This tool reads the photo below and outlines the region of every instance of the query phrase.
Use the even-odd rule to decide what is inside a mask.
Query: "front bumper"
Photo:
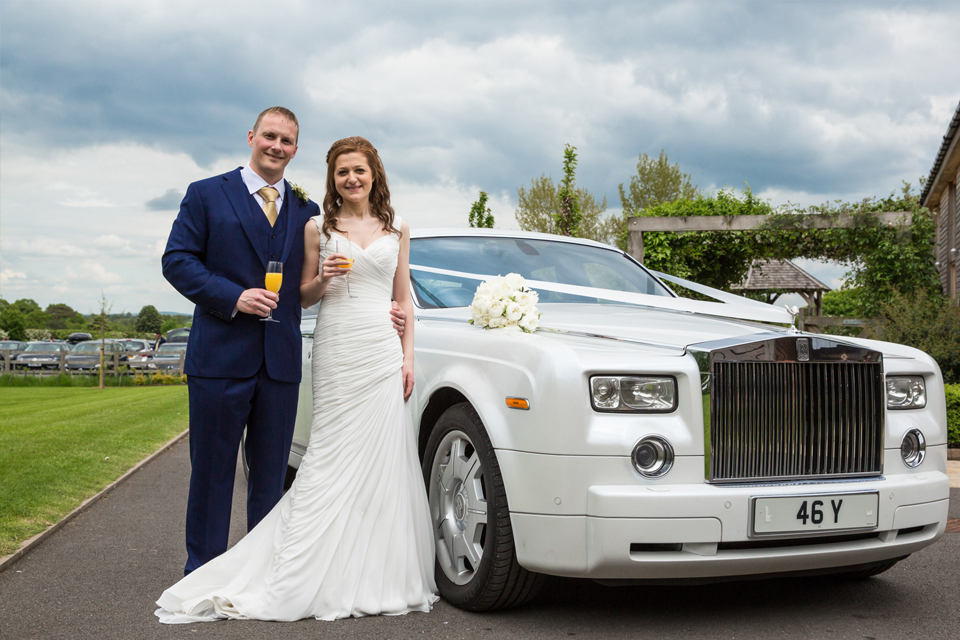
[[[671,475],[687,478],[699,474],[700,483],[674,484],[644,482],[631,472],[629,459],[616,457],[549,456],[509,451],[497,451],[507,490],[518,560],[526,569],[545,574],[615,580],[688,579],[826,570],[900,558],[930,545],[945,532],[950,487],[945,471],[946,447],[928,447],[925,464],[914,473],[898,473],[868,480],[774,485],[717,486],[703,483],[703,457],[681,457]],[[750,538],[751,498],[808,494],[840,494],[850,492],[879,492],[880,503],[876,529],[865,533],[832,532],[821,537],[788,535],[770,539]],[[885,451],[885,469],[896,469],[897,450]],[[534,481],[516,483],[520,475]]]

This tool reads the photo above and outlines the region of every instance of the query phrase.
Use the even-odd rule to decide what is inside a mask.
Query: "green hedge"
[[[945,385],[945,391],[947,411],[948,433],[948,441],[951,445],[960,446],[960,384],[954,384],[952,385]]]

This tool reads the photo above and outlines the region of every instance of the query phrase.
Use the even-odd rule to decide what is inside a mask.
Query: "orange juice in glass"
[[[282,283],[282,262],[274,261],[270,261],[267,267],[267,271],[265,277],[265,288],[274,293],[278,293]],[[261,318],[261,321],[268,322],[279,322],[272,318],[272,309],[269,309],[267,317]]]

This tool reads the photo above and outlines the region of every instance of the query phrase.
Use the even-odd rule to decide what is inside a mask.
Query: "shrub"
[[[9,336],[6,330],[0,329],[0,340],[6,340],[10,337]]]
[[[948,433],[948,443],[955,446],[960,446],[960,384],[954,384],[952,385],[945,385],[945,391],[947,411]]]
[[[960,383],[960,309],[941,295],[931,295],[919,289],[915,295],[909,296],[894,292],[888,301],[881,303],[881,323],[866,328],[860,337],[879,339],[915,347],[927,353],[936,360],[942,371],[945,383],[952,384]]]
[[[44,329],[29,328],[24,331],[28,341],[43,341],[50,340],[51,336],[51,331]]]

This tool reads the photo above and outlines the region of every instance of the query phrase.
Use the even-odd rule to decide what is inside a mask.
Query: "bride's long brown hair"
[[[321,228],[328,241],[331,237],[331,231],[344,232],[337,227],[338,215],[341,203],[335,182],[335,169],[337,157],[346,153],[359,152],[365,156],[369,164],[373,179],[369,201],[371,213],[380,219],[383,229],[402,236],[401,232],[393,226],[395,213],[390,203],[390,193],[384,168],[377,151],[370,142],[360,136],[353,136],[336,141],[329,150],[326,157],[327,167],[326,192],[323,202],[324,220]]]

